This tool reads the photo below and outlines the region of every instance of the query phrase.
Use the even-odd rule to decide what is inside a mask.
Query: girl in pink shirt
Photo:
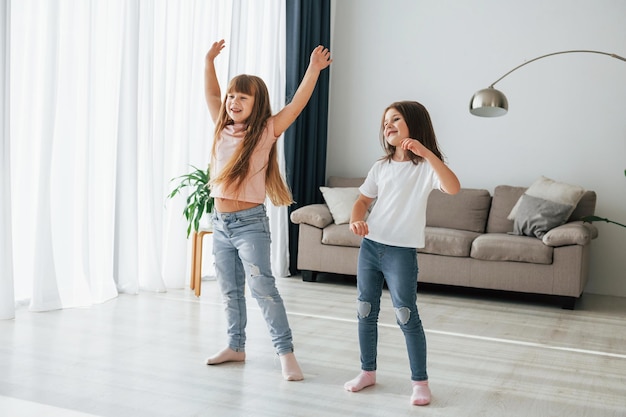
[[[267,87],[260,77],[245,74],[233,77],[223,98],[215,71],[214,61],[226,44],[222,39],[212,45],[205,58],[205,95],[210,114],[215,124],[215,134],[211,158],[211,194],[215,202],[215,209],[212,215],[213,231],[213,254],[215,259],[217,279],[226,307],[228,346],[207,359],[208,365],[245,360],[246,322],[245,283],[247,279],[252,297],[256,299],[266,322],[277,354],[280,359],[284,379],[291,381],[303,380],[303,374],[293,352],[292,336],[283,302],[271,271],[269,222],[264,203],[266,196],[277,206],[292,204],[292,195],[280,173],[277,158],[277,139],[296,119],[309,101],[321,72],[332,63],[329,50],[320,45],[313,50],[307,70],[291,102],[276,114],[272,115]]]

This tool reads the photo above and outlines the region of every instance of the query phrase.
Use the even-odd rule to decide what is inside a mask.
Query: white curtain
[[[165,199],[173,184],[170,180],[189,171],[191,165],[203,167],[208,163],[213,129],[204,100],[203,85],[204,56],[213,41],[225,37],[228,47],[216,62],[223,87],[231,76],[240,72],[254,73],[266,79],[275,111],[284,103],[284,0],[249,1],[215,0],[178,1],[158,0],[22,0],[5,2],[2,11],[2,58],[3,102],[1,237],[0,318],[12,317],[14,301],[28,300],[31,310],[40,311],[99,303],[115,297],[120,292],[137,293],[140,289],[160,291],[188,285],[189,244],[182,212],[185,198]],[[277,276],[287,275],[286,210],[271,209],[273,244],[273,260]]]
[[[280,110],[285,103],[286,20],[285,1],[248,1],[241,4],[239,10],[238,26],[233,28],[230,38],[230,61],[228,79],[238,74],[245,73],[257,75],[265,81],[268,87],[273,112]],[[277,276],[289,276],[288,219],[287,207],[275,207],[268,198],[266,201],[272,238],[272,263],[273,273]],[[283,137],[278,140],[278,153],[281,170],[284,176],[285,168]],[[265,28],[259,31],[258,27]],[[243,52],[234,54],[238,51]]]
[[[11,171],[9,129],[9,72],[8,47],[10,40],[10,3],[4,1],[0,6],[0,63],[0,95],[1,99],[0,106],[0,125],[1,129],[0,152],[0,283],[0,319],[10,319],[14,317],[14,294],[12,248],[11,209],[10,176]]]

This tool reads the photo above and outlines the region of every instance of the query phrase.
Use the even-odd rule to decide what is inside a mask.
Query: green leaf
[[[208,186],[210,179],[210,165],[206,170],[190,165],[192,169],[190,172],[171,179],[170,182],[178,181],[177,185],[166,197],[172,199],[177,195],[182,194],[183,189],[188,188],[191,190],[186,198],[186,205],[183,210],[183,215],[188,222],[187,233],[188,238],[192,229],[198,231],[201,218],[205,214],[212,212],[214,205],[214,200],[210,195],[210,190]]]
[[[606,221],[607,219],[593,215],[589,215],[591,216],[586,216],[582,218],[583,222],[587,222],[590,223],[594,221]]]
[[[586,222],[591,223],[594,221],[603,221],[609,223],[615,224],[626,228],[626,225],[618,222],[613,221],[607,218],[600,217],[598,216],[592,215],[590,216],[586,216],[582,218],[583,222]]]

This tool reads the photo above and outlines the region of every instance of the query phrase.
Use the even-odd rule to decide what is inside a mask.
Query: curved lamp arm
[[[508,110],[508,101],[502,92],[494,88],[494,85],[513,72],[524,66],[540,59],[559,54],[574,53],[595,53],[609,56],[626,62],[626,58],[610,53],[592,50],[569,50],[551,53],[534,58],[519,65],[506,73],[491,84],[488,88],[480,90],[474,94],[470,102],[470,113],[477,116],[490,117],[500,116],[506,114]]]

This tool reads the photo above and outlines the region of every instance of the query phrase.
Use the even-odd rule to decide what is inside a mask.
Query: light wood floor
[[[418,304],[427,335],[430,383],[434,399],[428,407],[409,406],[410,386],[406,348],[385,291],[380,326],[378,384],[359,393],[344,392],[342,385],[360,370],[355,318],[356,289],[352,278],[321,275],[318,283],[304,283],[297,277],[277,279],[279,287],[285,301],[296,345],[296,353],[305,374],[304,382],[284,382],[264,323],[254,301],[250,299],[246,363],[206,367],[205,358],[225,345],[225,322],[215,281],[203,281],[201,298],[196,298],[189,289],[121,296],[112,301],[86,309],[71,309],[42,313],[19,310],[15,320],[0,321],[0,417],[40,416],[51,417],[108,416],[112,417],[205,416],[439,416],[626,416],[626,299],[586,294],[573,312],[542,300],[514,300],[493,295],[456,293],[432,289],[419,291]]]

